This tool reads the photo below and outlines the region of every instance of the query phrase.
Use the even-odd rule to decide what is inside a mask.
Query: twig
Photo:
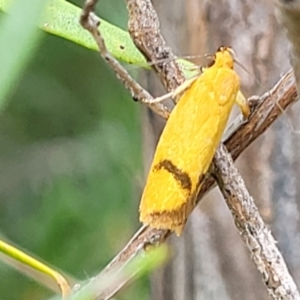
[[[255,204],[246,187],[244,181],[236,168],[230,155],[224,145],[220,144],[213,161],[216,167],[215,171],[216,179],[228,206],[233,216],[237,228],[244,242],[250,251],[251,257],[262,277],[264,283],[270,296],[274,299],[300,299],[300,296],[294,281],[289,273],[283,258],[276,245],[276,243],[270,231],[264,223]]]
[[[269,127],[282,112],[274,99],[279,99],[278,102],[283,108],[296,100],[296,93],[294,84],[294,80],[291,73],[287,73],[273,90],[266,94],[261,98],[257,97],[252,100],[254,110],[248,123],[240,125],[236,131],[232,132],[226,143],[228,148],[235,158],[253,141]],[[105,269],[103,272],[98,275],[95,279],[100,281],[106,274],[112,270],[121,270],[130,260],[146,250],[148,245],[158,245],[164,242],[170,233],[169,231],[152,229],[143,227],[127,245]],[[102,39],[97,27],[98,23],[91,23],[89,17],[94,7],[90,3],[94,5],[96,1],[88,1],[81,19],[82,23],[93,35],[97,41],[100,51],[105,50],[103,56],[112,66],[116,72],[120,71],[111,57],[108,58],[103,39]],[[97,299],[107,299],[118,291],[123,286],[131,280],[132,276],[128,276],[128,278],[124,278],[122,282],[118,282],[117,286],[112,287],[108,290],[98,295]],[[214,182],[212,179],[207,179],[203,185],[198,200],[199,201],[205,192],[206,192],[213,186]],[[168,72],[169,68],[161,68],[156,72]],[[171,67],[171,75],[177,73]],[[155,26],[156,36],[160,31]],[[166,83],[173,76],[168,77],[166,73],[167,78]],[[153,51],[160,50],[154,47]],[[129,89],[134,94],[135,90]],[[146,1],[148,6],[150,2]],[[136,91],[140,92],[140,88]],[[140,0],[139,3],[144,2]]]
[[[152,63],[152,66],[159,76],[161,81],[169,92],[173,91],[186,80],[181,69],[176,61],[175,56],[172,52],[171,48],[167,46],[160,32],[160,26],[158,17],[156,12],[154,9],[150,0],[127,0],[127,7],[129,14],[128,29],[132,39],[136,46],[144,55],[147,60]],[[158,61],[160,63],[154,63]]]
[[[149,104],[153,98],[148,92],[144,89],[133,79],[122,65],[108,52],[103,39],[98,29],[100,23],[100,19],[94,14],[94,10],[97,2],[97,0],[87,0],[81,14],[80,21],[81,25],[91,33],[95,40],[99,48],[100,53],[103,58],[113,69],[118,77],[131,94],[134,100],[142,102],[146,99],[149,106],[153,111],[165,118],[168,118],[170,111],[163,105],[159,103]]]
[[[100,283],[106,278],[108,274],[112,274],[121,272],[127,265],[137,257],[144,254],[148,247],[161,245],[165,240],[169,232],[153,229],[146,226],[142,226],[139,230],[128,243],[123,249],[125,252],[121,251],[106,267],[95,279],[95,281]],[[109,299],[115,295],[123,286],[127,284],[138,274],[140,270],[136,270],[136,273],[129,276],[124,277],[117,282],[117,286],[112,286],[107,289],[102,291],[97,295],[97,299]]]

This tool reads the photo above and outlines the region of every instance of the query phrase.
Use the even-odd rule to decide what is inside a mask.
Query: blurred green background
[[[103,62],[98,53],[86,49],[61,38],[42,33],[43,37],[34,57],[22,75],[22,79],[14,86],[0,119],[0,220],[2,236],[19,247],[79,279],[84,280],[98,273],[124,245],[138,227],[138,204],[142,178],[140,106],[133,102],[113,73]],[[4,300],[25,299],[46,299],[53,293],[1,262],[0,267],[0,298]],[[101,0],[98,9],[99,15],[114,24],[126,29],[126,9],[123,0]],[[121,294],[117,299],[147,299],[147,287],[140,281]],[[83,1],[72,2],[80,7]]]

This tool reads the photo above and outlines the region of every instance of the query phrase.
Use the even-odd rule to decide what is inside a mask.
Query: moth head
[[[235,57],[236,57],[235,53],[232,48],[224,46],[220,46],[222,47],[219,47],[215,55],[215,63],[214,65],[218,67],[227,67],[232,69],[234,65]]]

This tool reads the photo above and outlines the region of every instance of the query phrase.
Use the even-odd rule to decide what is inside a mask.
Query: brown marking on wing
[[[155,171],[162,169],[164,169],[169,172],[180,185],[182,188],[187,190],[191,191],[192,187],[192,183],[190,178],[188,174],[185,172],[176,167],[170,160],[165,159],[165,160],[160,161],[154,168]]]
[[[188,199],[186,203],[183,204],[178,208],[174,210],[165,210],[151,213],[145,218],[144,223],[150,225],[150,227],[160,229],[167,229],[175,232],[177,236],[181,235],[182,231],[184,227],[188,217],[194,208],[196,202],[197,196],[201,188],[203,181],[205,177],[205,174],[200,174],[196,187],[196,189]]]

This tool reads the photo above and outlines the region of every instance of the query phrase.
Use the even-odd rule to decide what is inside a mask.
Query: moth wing
[[[145,224],[149,224],[153,227],[158,228],[166,228],[179,231],[185,223],[187,216],[193,207],[193,201],[195,190],[198,184],[199,176],[207,171],[207,164],[202,163],[210,153],[213,143],[213,138],[218,128],[217,114],[213,117],[213,111],[219,108],[213,100],[214,96],[213,93],[209,93],[208,87],[203,83],[199,84],[198,79],[183,95],[178,103],[172,112],[158,143],[153,162],[151,167],[143,194],[140,207],[140,220]],[[211,118],[214,118],[214,124],[208,124]],[[200,101],[204,98],[207,101]]]
[[[207,171],[224,130],[240,84],[233,84],[236,77],[234,72],[220,73],[216,70],[209,70],[194,82],[192,86],[185,92],[172,112],[158,143],[154,158],[142,197],[140,208],[140,221],[155,228],[166,228],[180,233],[186,221],[188,215],[194,207],[194,203],[201,179]]]

